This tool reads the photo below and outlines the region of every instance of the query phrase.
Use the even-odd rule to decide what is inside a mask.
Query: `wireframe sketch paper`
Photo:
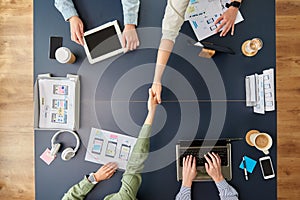
[[[215,34],[215,31],[217,28],[221,23],[221,22],[215,25],[214,23],[227,9],[225,6],[226,3],[230,3],[230,0],[191,0],[185,14],[185,19],[189,21],[191,25],[198,40],[199,41],[200,41],[210,36]],[[235,25],[236,24],[244,20],[240,12],[241,11],[239,11],[235,21]]]
[[[255,74],[256,84],[256,88],[257,102],[256,106],[253,107],[254,112],[257,113],[261,114],[265,114],[265,107],[264,102],[265,104],[264,97],[264,81],[263,74],[259,75]]]
[[[39,128],[48,128],[69,129],[73,129],[75,126],[75,88],[76,84],[75,81],[68,80],[50,79],[38,79],[39,97]]]
[[[109,162],[117,162],[119,169],[125,170],[127,163],[132,151],[134,145],[135,145],[137,138],[124,135],[100,129],[92,128],[91,131],[87,149],[86,153],[85,160],[88,161],[101,164],[105,164]]]
[[[275,109],[275,91],[274,74],[274,70],[275,69],[271,68],[263,71],[263,74],[257,75],[259,74],[250,75],[246,76],[245,79],[246,102],[246,106],[249,107],[253,107],[253,112],[261,114],[265,114],[265,111],[274,111]]]

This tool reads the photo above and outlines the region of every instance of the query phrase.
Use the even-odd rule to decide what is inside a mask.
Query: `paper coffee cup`
[[[263,133],[257,132],[259,133],[254,133],[251,135],[250,136],[250,140],[254,145],[257,149],[262,151],[267,155],[269,154],[269,150],[271,147],[273,142],[271,136],[265,133]]]
[[[71,64],[75,62],[76,61],[76,57],[75,56],[68,48],[64,47],[61,47],[57,49],[55,53],[55,57],[57,61],[63,64],[68,63],[66,64]]]

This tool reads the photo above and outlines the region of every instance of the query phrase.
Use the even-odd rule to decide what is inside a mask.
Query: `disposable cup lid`
[[[58,62],[62,63],[66,63],[70,60],[71,56],[71,52],[68,48],[64,47],[61,47],[57,49],[55,53],[55,58],[56,58]]]

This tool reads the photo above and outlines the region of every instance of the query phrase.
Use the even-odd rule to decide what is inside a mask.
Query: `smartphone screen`
[[[68,95],[68,86],[66,85],[53,85],[53,94],[60,95]]]
[[[103,144],[103,139],[95,138],[93,142],[92,153],[99,154],[101,154],[101,152]]]
[[[52,113],[51,117],[51,121],[52,123],[67,124],[67,116],[66,114]]]
[[[115,157],[117,144],[116,142],[109,141],[107,145],[106,151],[105,155],[109,157]]]
[[[67,110],[68,108],[68,100],[60,99],[53,99],[52,102],[52,108],[55,109],[63,109]]]
[[[122,144],[119,157],[121,160],[126,160],[127,161],[129,156],[130,150],[130,146],[123,144]]]
[[[52,36],[50,38],[50,42],[49,47],[50,45],[49,54],[49,58],[51,59],[55,59],[55,52],[58,48],[62,47],[63,38],[62,37]]]
[[[264,176],[269,176],[274,174],[274,173],[271,161],[270,159],[265,159],[267,160],[261,160],[261,165],[263,170]]]

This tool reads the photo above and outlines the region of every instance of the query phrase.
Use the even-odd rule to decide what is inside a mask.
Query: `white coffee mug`
[[[256,132],[258,133],[252,133],[254,134],[250,135],[250,140],[257,149],[262,151],[267,155],[269,154],[269,150],[271,147],[273,143],[271,136],[266,133],[262,133]]]

